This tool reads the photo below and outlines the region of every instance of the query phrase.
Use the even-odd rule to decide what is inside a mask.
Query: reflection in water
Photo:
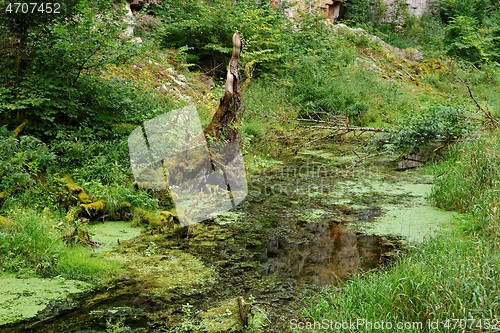
[[[300,281],[319,285],[334,284],[346,279],[356,271],[366,271],[374,268],[385,262],[397,247],[385,238],[378,236],[366,235],[347,230],[342,223],[316,222],[305,225],[302,230],[311,235],[310,239],[291,241],[279,236],[274,237],[267,241],[266,251],[268,259],[263,268],[265,274],[279,273],[285,276],[295,278]]]

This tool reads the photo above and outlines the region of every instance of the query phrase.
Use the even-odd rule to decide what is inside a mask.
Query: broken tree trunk
[[[237,113],[241,105],[241,94],[239,86],[238,64],[240,55],[242,48],[242,43],[239,31],[236,31],[233,37],[233,50],[231,59],[228,66],[225,91],[223,98],[221,98],[219,106],[209,125],[205,128],[204,133],[208,140],[231,142],[236,142],[238,133],[238,130],[232,125],[236,123],[237,119]]]

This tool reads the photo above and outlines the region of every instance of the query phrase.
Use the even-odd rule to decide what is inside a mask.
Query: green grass
[[[444,235],[429,241],[417,249],[413,250],[386,271],[357,276],[340,288],[328,289],[307,299],[301,312],[305,321],[319,321],[326,319],[341,322],[363,318],[372,322],[389,321],[395,325],[399,322],[421,322],[425,324],[428,320],[444,320],[454,318],[470,318],[481,319],[498,317],[499,305],[498,295],[500,291],[497,284],[500,261],[493,243],[488,240],[467,238],[454,235]],[[371,329],[361,329],[352,331],[371,332]]]
[[[492,133],[482,133],[468,142],[462,143],[454,147],[449,154],[449,159],[445,162],[434,167],[439,175],[431,194],[431,198],[435,205],[444,209],[459,211],[466,214],[462,218],[462,225],[468,233],[485,231],[499,234],[498,223],[500,215],[500,129]]]
[[[84,279],[82,280],[94,279],[97,277],[101,277],[108,276],[117,271],[120,267],[116,263],[112,263],[102,258],[93,256],[91,250],[79,246],[72,248],[68,248],[60,255],[59,260],[56,266],[55,271],[57,274],[70,279]]]
[[[495,133],[481,133],[470,141],[459,144],[453,148],[447,161],[432,168],[440,173],[431,196],[434,203],[438,206],[463,212],[456,220],[457,227],[450,231],[444,231],[438,236],[409,251],[385,271],[378,271],[356,276],[339,288],[329,288],[305,298],[298,320],[310,322],[328,320],[335,322],[347,322],[361,318],[373,323],[383,321],[390,322],[395,326],[391,331],[411,332],[430,331],[427,325],[428,320],[445,323],[447,319],[475,319],[475,325],[481,320],[498,318],[500,311],[500,303],[498,283],[500,279],[499,232],[500,220],[499,215],[500,151],[499,131]],[[447,329],[442,324],[436,332],[466,332],[483,331],[476,326],[463,329],[458,327]],[[398,330],[396,324],[405,322],[422,323],[423,329],[416,327]],[[346,329],[339,332],[372,332],[365,324],[355,329]]]
[[[17,211],[12,212],[9,220],[3,220],[0,224],[0,271],[24,275],[61,276],[72,279],[91,280],[96,280],[111,274],[119,268],[116,264],[110,263],[102,258],[94,256],[92,250],[78,245],[68,247],[62,240],[63,233],[55,228],[57,221],[47,213],[39,213],[32,210],[28,210],[23,212]]]

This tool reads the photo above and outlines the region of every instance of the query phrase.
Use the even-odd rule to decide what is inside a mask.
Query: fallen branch
[[[29,121],[28,119],[25,119],[20,125],[16,127],[16,128],[13,132],[14,137],[18,137],[25,127],[28,125]]]
[[[300,127],[304,127],[316,129],[328,129],[336,131],[340,131],[341,130],[349,132],[353,131],[374,132],[392,132],[391,130],[382,128],[365,127],[351,126],[352,125],[344,126],[328,126],[315,125],[311,126],[302,126]]]
[[[498,125],[498,121],[496,120],[488,109],[484,109],[479,103],[474,96],[471,89],[467,83],[461,78],[457,75],[455,75],[458,79],[458,80],[464,84],[468,91],[469,96],[473,101],[475,104],[477,108],[478,112],[482,112],[483,115],[486,120],[486,122],[489,122],[492,127],[496,128]]]
[[[360,163],[370,158],[381,156],[387,154],[391,152],[391,150],[389,149],[376,153],[370,154],[364,155],[366,156],[361,157],[354,151],[353,150],[354,154],[359,158],[351,164],[347,169],[351,169],[355,167]]]

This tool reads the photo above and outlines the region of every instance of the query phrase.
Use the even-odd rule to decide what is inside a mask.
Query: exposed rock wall
[[[289,1],[279,0],[270,0],[271,4],[277,6],[286,3],[288,5],[285,11],[288,17],[292,20],[296,15],[298,10],[304,11],[308,12],[320,8],[325,16],[327,21],[332,22],[339,18],[342,4],[347,2],[350,0],[293,0]],[[429,7],[429,0],[383,0],[387,7],[386,13],[388,21],[398,19],[393,13],[397,13],[402,1],[406,4],[406,8],[408,13],[413,15],[419,17],[426,13]]]
[[[428,0],[406,0],[406,3],[410,12],[411,13],[418,17],[419,17],[426,13],[426,12],[429,8],[429,5]]]

